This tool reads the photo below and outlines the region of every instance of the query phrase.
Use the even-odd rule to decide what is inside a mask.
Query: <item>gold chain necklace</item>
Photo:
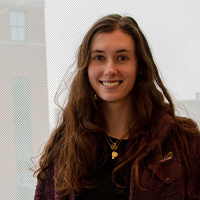
[[[112,159],[115,159],[118,155],[117,151],[116,151],[119,145],[119,143],[117,146],[117,143],[121,140],[119,139],[115,142],[112,141],[110,137],[105,134],[105,137],[112,151],[112,155],[111,153],[112,157]]]

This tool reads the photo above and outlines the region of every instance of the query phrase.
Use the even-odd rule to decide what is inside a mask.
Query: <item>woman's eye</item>
[[[118,59],[120,61],[124,61],[128,59],[126,56],[119,56]]]
[[[104,57],[100,55],[96,56],[95,55],[95,60],[104,60]]]

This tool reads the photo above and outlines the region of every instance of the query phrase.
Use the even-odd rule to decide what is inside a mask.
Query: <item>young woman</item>
[[[61,123],[54,131],[44,150],[37,173],[38,182],[35,195],[35,200],[62,200],[66,199],[87,200],[122,200],[164,199],[168,200],[193,199],[200,199],[200,139],[197,125],[192,120],[175,116],[174,106],[171,98],[160,78],[147,41],[135,20],[130,17],[123,17],[119,15],[110,15],[102,18],[96,22],[86,34],[79,49],[76,75],[72,83],[67,104],[63,110]]]

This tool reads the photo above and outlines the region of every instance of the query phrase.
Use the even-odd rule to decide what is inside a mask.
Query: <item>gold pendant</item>
[[[113,144],[110,146],[112,150],[115,150],[116,146],[117,145]]]
[[[115,159],[118,155],[119,154],[115,151],[113,151],[112,154],[112,159]]]

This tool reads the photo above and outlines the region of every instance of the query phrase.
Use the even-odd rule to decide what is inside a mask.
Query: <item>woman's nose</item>
[[[118,71],[117,72],[117,67],[115,62],[112,60],[108,60],[106,64],[105,71],[105,75],[110,76],[116,75]]]

